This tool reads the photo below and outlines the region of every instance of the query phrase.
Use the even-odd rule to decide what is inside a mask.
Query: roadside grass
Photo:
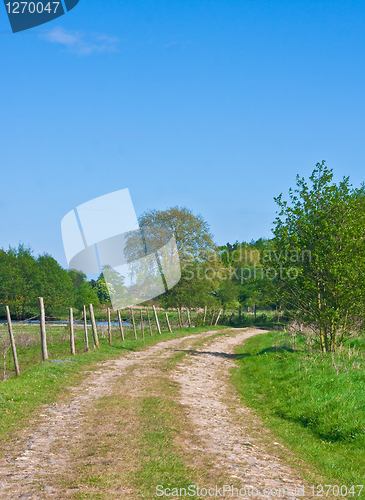
[[[365,374],[364,343],[363,339],[353,340],[348,343],[343,351],[333,357],[329,354],[310,351],[301,339],[282,332],[274,332],[249,338],[236,351],[238,368],[232,371],[232,380],[245,404],[256,411],[280,442],[308,464],[312,470],[336,484],[350,486],[364,483],[365,473]],[[355,487],[356,498],[360,489]],[[365,490],[360,496],[364,496]]]
[[[97,363],[104,360],[115,359],[131,351],[141,350],[156,343],[176,337],[186,336],[210,330],[212,327],[190,328],[184,328],[168,333],[157,334],[136,340],[132,338],[132,333],[126,333],[126,340],[123,342],[115,329],[112,346],[109,345],[108,338],[99,337],[100,349],[91,348],[90,352],[85,352],[83,337],[83,332],[79,331],[76,337],[76,348],[77,354],[72,357],[69,353],[69,346],[68,339],[65,339],[65,327],[53,327],[52,333],[48,337],[53,339],[49,344],[49,361],[41,362],[41,349],[38,341],[18,348],[18,354],[21,373],[19,377],[13,376],[10,356],[8,352],[7,367],[8,378],[0,383],[0,440],[3,444],[6,440],[14,438],[16,433],[28,425],[31,418],[35,417],[40,412],[43,405],[52,403],[71,386],[77,385],[88,375],[83,372],[97,369]],[[29,326],[30,331],[29,335],[33,334],[35,326]]]

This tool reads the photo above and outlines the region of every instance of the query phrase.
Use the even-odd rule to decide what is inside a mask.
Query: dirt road
[[[265,434],[260,420],[248,409],[243,407],[228,380],[230,367],[234,366],[233,348],[249,337],[263,332],[258,330],[228,330],[223,333],[210,332],[162,342],[141,352],[131,353],[119,359],[102,364],[58,403],[45,408],[16,441],[11,441],[5,448],[5,455],[0,464],[0,499],[56,499],[71,498],[120,499],[157,498],[151,477],[143,479],[144,460],[150,459],[153,447],[143,455],[141,448],[146,440],[143,430],[152,418],[140,404],[155,399],[170,411],[170,405],[177,405],[175,427],[171,427],[174,437],[172,444],[167,440],[181,458],[185,470],[192,470],[192,482],[207,485],[227,484],[247,488],[247,497],[256,487],[259,498],[272,498],[272,495],[263,494],[264,488],[282,488],[283,498],[295,498],[295,487],[303,484],[302,479],[287,466],[275,451],[281,446],[273,441],[270,447],[257,437],[257,432]],[[170,495],[174,484],[168,483]],[[138,487],[138,476],[144,489]],[[173,495],[168,498],[179,498]]]

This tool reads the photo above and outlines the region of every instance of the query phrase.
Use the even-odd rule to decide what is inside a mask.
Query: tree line
[[[66,314],[69,307],[73,307],[81,311],[84,304],[92,304],[98,308],[105,295],[105,284],[101,276],[96,283],[88,282],[84,274],[73,270],[64,270],[52,256],[46,254],[35,257],[31,249],[20,243],[19,248],[0,249],[0,315],[5,318],[5,305],[9,306],[12,316],[18,319],[29,318],[38,315],[38,297],[44,297],[45,313],[48,318],[56,317]]]
[[[347,176],[337,184],[333,182],[333,171],[323,162],[317,164],[308,181],[297,175],[296,187],[289,191],[289,200],[285,201],[282,194],[275,198],[278,207],[272,238],[248,242],[243,241],[216,246],[209,225],[201,215],[195,215],[188,208],[174,207],[164,210],[149,210],[139,218],[140,227],[170,228],[175,237],[180,257],[181,280],[157,300],[162,307],[211,307],[232,308],[247,307],[274,310],[279,314],[286,314],[301,331],[306,328],[312,331],[322,351],[333,351],[350,336],[362,332],[365,294],[365,187],[353,188]],[[58,316],[71,306],[81,311],[83,304],[91,303],[97,308],[110,307],[109,291],[102,274],[95,280],[87,281],[85,274],[72,270],[64,270],[49,254],[35,257],[29,248],[21,245],[16,249],[0,250],[0,314],[4,315],[5,305],[9,305],[12,315],[19,319],[37,314],[37,296],[44,296],[47,317]]]

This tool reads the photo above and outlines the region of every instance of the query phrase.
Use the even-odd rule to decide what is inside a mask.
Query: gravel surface
[[[252,330],[238,332],[230,336],[220,337],[202,348],[190,352],[190,356],[172,373],[173,379],[180,384],[181,402],[186,408],[196,431],[205,442],[205,451],[214,455],[215,466],[231,470],[231,478],[240,479],[242,487],[246,486],[247,492],[257,488],[260,498],[272,498],[277,490],[281,487],[281,498],[295,498],[295,487],[299,488],[303,487],[303,480],[292,473],[290,469],[276,457],[268,454],[262,449],[263,445],[251,436],[246,424],[247,420],[257,428],[263,425],[249,408],[244,408],[228,381],[229,369],[234,366],[234,348],[248,338],[263,331]],[[271,491],[269,495],[263,494],[266,487]],[[279,447],[278,443],[272,443]]]
[[[252,437],[240,417],[249,418],[256,426],[261,424],[249,409],[243,407],[228,381],[228,369],[234,365],[232,353],[235,347],[251,336],[263,332],[259,330],[228,330],[227,334],[207,343],[203,348],[191,351],[171,374],[172,379],[180,384],[180,402],[185,405],[196,432],[204,443],[203,451],[213,456],[214,466],[228,470],[232,478],[241,480],[242,486],[256,487],[261,498],[272,498],[261,494],[262,488],[289,488],[289,494],[281,495],[281,498],[294,498],[294,485],[300,486],[302,482],[290,469],[277,458],[265,452]],[[137,372],[149,369],[149,360],[155,361],[157,356],[169,357],[177,350],[189,350],[197,338],[204,339],[216,332],[206,332],[201,334],[178,338],[157,344],[143,351],[131,353],[117,360],[100,363],[100,368],[89,375],[79,386],[69,388],[73,395],[67,404],[55,404],[43,408],[42,413],[30,422],[29,429],[22,432],[21,436],[4,446],[4,454],[0,464],[0,498],[4,500],[11,499],[26,499],[69,498],[67,491],[61,491],[52,479],[54,472],[58,475],[72,467],[71,443],[82,434],[80,430],[86,413],[92,411],[98,399],[110,393],[114,382],[120,378],[131,365],[139,364]],[[126,493],[120,499],[137,498]]]

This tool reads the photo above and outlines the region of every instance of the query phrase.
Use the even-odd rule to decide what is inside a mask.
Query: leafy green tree
[[[129,293],[125,284],[125,277],[120,274],[117,270],[108,265],[103,267],[103,271],[101,275],[98,280],[101,293],[105,296],[107,295],[109,301],[113,301],[113,304],[118,303],[122,304],[124,299],[132,298],[131,292]],[[106,287],[106,291],[103,282],[102,284],[103,279]]]
[[[98,307],[100,303],[98,296],[97,291],[92,285],[91,283],[86,281],[86,275],[80,272],[74,270],[70,270],[69,275],[73,283],[74,306],[80,311],[82,310],[84,305],[93,304],[94,307]]]
[[[223,308],[223,316],[227,307],[237,307],[239,304],[239,288],[238,283],[228,277],[220,282],[218,289],[214,291],[214,295],[216,296]]]
[[[217,280],[214,273],[206,273],[207,268],[211,266],[208,260],[208,255],[216,249],[208,224],[201,215],[194,215],[192,211],[185,207],[173,207],[163,211],[153,210],[146,212],[140,217],[139,222],[142,229],[151,228],[158,234],[158,228],[169,229],[174,235],[177,247],[181,269],[181,279],[174,287],[161,296],[160,301],[167,307],[183,306],[188,307],[200,307],[214,303],[216,299],[213,294]],[[175,262],[176,256],[171,256],[171,261]]]
[[[174,287],[161,296],[160,301],[164,307],[183,307],[194,308],[214,305],[217,301],[215,294],[218,284],[215,272],[213,272],[211,266],[206,262],[192,261],[194,262],[184,263],[181,272],[181,279]]]
[[[46,254],[35,258],[31,249],[21,244],[16,248],[10,248],[6,251],[0,249],[0,302],[3,306],[8,305],[12,314],[21,319],[38,314],[38,297],[43,296],[46,316],[54,316],[65,310],[68,306],[72,305],[72,282],[67,273],[52,257]]]
[[[64,311],[73,304],[73,283],[71,278],[67,271],[61,267],[55,259],[48,254],[44,254],[36,259],[37,275],[37,280],[35,284],[35,288],[38,296],[42,296],[44,299],[45,313],[48,316],[58,315]]]
[[[278,292],[278,298],[284,307],[291,310],[298,321],[311,327],[315,333],[322,351],[335,351],[340,344],[357,329],[363,315],[365,298],[365,188],[353,189],[347,176],[338,184],[333,183],[333,170],[327,168],[324,161],[317,164],[310,178],[311,186],[307,184],[304,178],[297,177],[297,188],[289,192],[290,202],[284,201],[281,195],[275,199],[279,207],[278,216],[275,222],[274,237],[275,249],[270,260],[265,266],[276,271],[277,275],[276,283]]]
[[[31,249],[22,244],[15,248],[9,247],[8,251],[0,250],[0,302],[3,306],[8,305],[12,315],[14,315],[19,319],[24,319],[28,314],[37,314],[36,310],[37,304],[37,293],[35,285],[38,279],[38,272],[37,265],[32,253]]]
[[[96,282],[95,287],[96,292],[99,300],[101,304],[110,304],[110,299],[109,290],[106,282],[102,273],[101,273]]]
[[[200,214],[194,215],[192,211],[185,207],[178,207],[176,206],[163,211],[157,210],[146,211],[139,219],[140,227],[160,227],[170,229],[174,234],[177,244],[180,260],[191,260],[197,258],[206,258],[206,254],[215,249],[215,245],[213,241],[213,237],[210,232],[210,227]]]
[[[244,242],[240,243],[237,241],[233,244],[227,243],[226,245],[219,247],[217,254],[221,263],[229,269],[230,280],[233,286],[236,290],[236,299],[240,305],[253,307],[256,312],[256,307],[268,308],[273,308],[274,292],[275,286],[270,275],[266,274],[263,263],[266,256],[270,254],[273,244],[271,240],[260,238],[258,241]],[[226,284],[227,290],[230,289]]]

